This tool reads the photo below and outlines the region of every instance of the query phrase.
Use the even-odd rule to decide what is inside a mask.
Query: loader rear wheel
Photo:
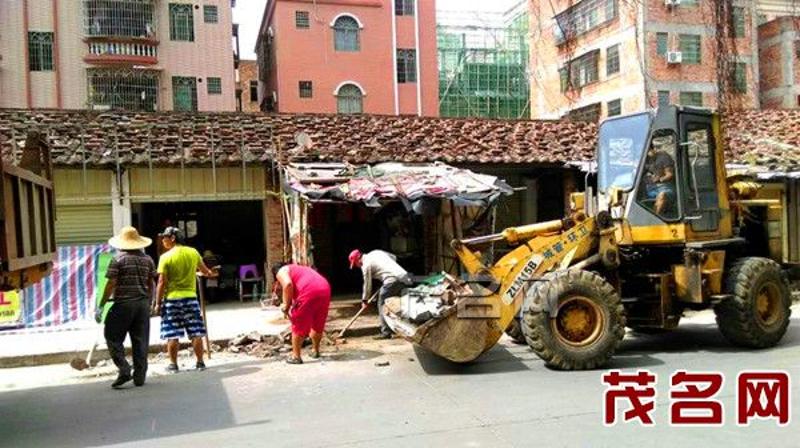
[[[625,314],[620,297],[609,283],[597,274],[581,270],[570,270],[546,275],[543,280],[534,284],[529,293],[523,320],[525,337],[529,345],[550,367],[566,370],[579,370],[597,368],[607,363],[625,334]],[[554,313],[547,312],[554,308]]]
[[[732,296],[716,305],[715,311],[718,327],[727,340],[736,345],[751,348],[764,348],[776,345],[784,335],[789,324],[791,299],[787,280],[781,271],[780,265],[773,260],[756,257],[748,257],[736,261],[731,267],[725,279],[725,292]]]
[[[522,330],[520,319],[515,317],[508,326],[505,332],[516,344],[525,344],[526,342],[524,334]]]

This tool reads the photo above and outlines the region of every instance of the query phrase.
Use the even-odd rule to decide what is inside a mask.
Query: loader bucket
[[[441,316],[418,325],[401,318],[397,312],[402,297],[387,299],[384,309],[384,315],[389,326],[399,335],[405,339],[422,347],[448,360],[459,363],[466,363],[474,360],[494,346],[502,335],[503,330],[499,328],[497,319],[487,318],[466,318],[460,317],[456,306],[452,305],[443,312]]]

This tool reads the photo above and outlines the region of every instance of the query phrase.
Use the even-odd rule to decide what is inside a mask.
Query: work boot
[[[177,364],[174,364],[170,363],[166,369],[167,373],[176,373],[180,370],[179,369]]]
[[[133,378],[135,387],[140,387],[144,385],[145,383],[145,376],[143,375],[139,375],[134,372]]]
[[[206,368],[205,362],[199,361],[196,364],[196,370],[200,371],[204,371]]]
[[[110,386],[114,389],[121,389],[124,384],[132,380],[133,379],[131,375],[129,374],[119,374],[117,378]]]

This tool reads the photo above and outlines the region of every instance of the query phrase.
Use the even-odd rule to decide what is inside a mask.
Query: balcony
[[[158,63],[158,41],[133,40],[129,40],[114,38],[99,39],[95,38],[87,41],[88,47],[88,54],[84,59],[87,63],[99,65],[108,64],[117,65],[121,64],[144,65],[154,65]]]

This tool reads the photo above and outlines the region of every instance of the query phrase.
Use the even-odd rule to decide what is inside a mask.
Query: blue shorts
[[[162,301],[161,314],[161,324],[160,335],[162,340],[179,339],[185,334],[190,338],[202,337],[206,335],[206,330],[202,315],[198,298],[182,298],[180,299],[165,299]]]
[[[650,199],[656,199],[660,193],[665,193],[668,199],[671,199],[675,197],[674,189],[672,185],[668,183],[658,183],[652,184],[646,186],[647,197]]]

